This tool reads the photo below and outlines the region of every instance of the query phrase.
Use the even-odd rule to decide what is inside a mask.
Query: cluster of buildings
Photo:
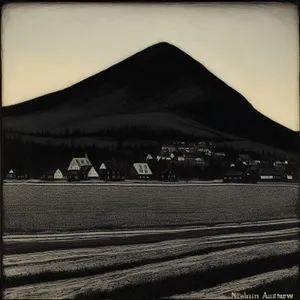
[[[169,161],[180,164],[196,164],[204,166],[207,165],[207,160],[211,157],[222,159],[226,157],[225,153],[214,150],[215,146],[213,142],[199,141],[201,142],[195,143],[179,142],[175,142],[170,144],[162,145],[161,152],[154,157],[149,154],[147,157],[147,160],[155,159],[158,161],[162,160]]]
[[[224,182],[249,182],[254,183],[258,181],[290,181],[299,179],[299,173],[297,164],[293,164],[286,161],[275,161],[271,163],[258,160],[251,159],[244,157],[238,157],[237,164],[232,164],[227,172],[224,174],[223,179]]]
[[[210,179],[221,179],[225,182],[236,182],[255,183],[259,181],[284,181],[297,180],[299,176],[299,169],[297,164],[286,161],[265,161],[256,159],[245,153],[237,153],[236,157],[234,158],[226,153],[217,151],[215,145],[211,142],[202,142],[197,143],[175,142],[161,147],[161,151],[155,154],[146,153],[143,161],[130,164],[125,167],[115,160],[103,161],[98,168],[92,164],[86,154],[84,157],[74,157],[69,164],[67,170],[57,169],[51,169],[43,173],[40,179],[45,180],[57,180],[66,179],[69,181],[77,181],[93,179],[97,179],[107,181],[119,181],[127,179],[144,180],[177,181],[179,178],[183,180],[196,178],[201,179],[200,173],[209,173],[211,169],[216,168],[218,172],[213,174],[215,177]],[[26,171],[11,169],[6,175],[6,179],[29,179],[29,175]]]
[[[72,159],[65,174],[59,169],[51,169],[44,172],[40,179],[43,180],[59,180],[66,179],[69,181],[78,181],[96,179],[107,181],[120,181],[125,180],[125,173],[115,160],[107,161],[103,161],[98,169],[94,167],[87,156],[83,157],[76,157]],[[177,179],[176,173],[172,169],[172,167],[167,167],[158,174],[154,174],[146,161],[142,163],[134,163],[131,168],[127,177],[128,179],[145,180],[158,179],[162,181],[176,181]],[[29,176],[27,172],[23,170],[11,169],[6,175],[6,179],[18,179],[20,180],[29,179]]]

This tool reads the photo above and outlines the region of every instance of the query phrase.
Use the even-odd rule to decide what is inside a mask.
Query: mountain
[[[124,137],[130,136],[130,128],[151,128],[154,138],[156,132],[175,130],[185,135],[192,135],[207,138],[222,138],[236,140],[242,139],[294,152],[297,144],[298,134],[275,122],[255,110],[251,104],[240,94],[222,81],[209,71],[200,63],[178,48],[164,42],[149,47],[111,67],[68,88],[19,104],[3,108],[3,123],[5,131],[29,134],[33,138],[40,132],[47,132],[50,137],[75,132],[82,132],[87,135],[91,134],[100,135],[107,130],[119,130],[123,129]]]

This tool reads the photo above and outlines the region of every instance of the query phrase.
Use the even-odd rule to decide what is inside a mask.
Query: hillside
[[[19,104],[3,108],[3,125],[9,139],[16,138],[27,142],[51,145],[53,138],[55,146],[64,145],[70,138],[75,142],[87,138],[92,139],[94,145],[98,146],[108,138],[118,140],[147,140],[155,143],[178,138],[182,139],[201,138],[217,140],[236,141],[244,140],[247,144],[259,145],[296,153],[298,134],[271,120],[254,109],[250,103],[241,95],[218,78],[197,61],[176,47],[167,43],[159,43],[145,49],[117,64],[68,88]]]

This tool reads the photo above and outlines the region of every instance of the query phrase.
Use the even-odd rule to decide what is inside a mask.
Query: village
[[[31,177],[29,170],[25,170],[10,168],[5,177],[6,181],[15,180],[28,180],[32,179],[43,182],[50,181],[63,181],[76,182],[92,180],[110,182],[130,180],[175,182],[180,181],[210,181],[217,180],[226,183],[251,183],[277,181],[281,181],[285,182],[298,180],[299,174],[297,163],[285,160],[276,160],[273,156],[268,155],[267,159],[259,159],[258,155],[252,154],[250,150],[245,149],[239,153],[233,153],[227,150],[221,151],[216,148],[213,142],[205,141],[201,141],[197,143],[181,142],[174,142],[162,145],[159,153],[148,153],[144,155],[144,159],[130,163],[115,159],[107,160],[103,160],[101,164],[97,166],[88,158],[88,153],[84,153],[81,157],[75,157],[71,158],[67,168],[56,166],[48,170],[44,170],[40,176]]]

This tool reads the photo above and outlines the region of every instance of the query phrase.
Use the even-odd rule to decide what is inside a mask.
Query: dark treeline
[[[31,177],[39,177],[45,171],[50,169],[59,168],[65,173],[72,157],[83,157],[87,153],[88,157],[94,166],[98,169],[103,160],[109,160],[114,159],[120,161],[124,166],[133,164],[133,162],[144,160],[147,152],[153,151],[153,147],[150,148],[146,146],[132,147],[120,147],[113,149],[108,147],[86,146],[81,146],[62,144],[59,146],[40,144],[32,142],[25,142],[18,138],[8,138],[4,135],[3,144],[4,166],[3,171],[6,173],[11,168],[27,170]]]
[[[45,130],[40,130],[31,133],[20,130],[5,129],[5,133],[13,135],[18,135],[18,134],[36,137],[66,138],[95,137],[104,137],[113,138],[120,141],[131,139],[148,140],[163,141],[165,142],[170,141],[187,141],[191,142],[195,141],[199,141],[199,137],[193,134],[189,134],[183,133],[179,130],[173,129],[156,129],[151,126],[145,125],[139,126],[125,126],[92,131],[78,130],[74,130],[66,129],[62,132],[58,133]]]
[[[117,160],[123,172],[128,175],[130,168],[134,162],[144,162],[148,153],[155,156],[160,153],[162,143],[169,142],[164,139],[160,141],[156,138],[152,138],[157,142],[150,145],[143,145],[140,143],[135,146],[128,146],[125,142],[124,137],[120,134],[115,147],[106,147],[97,145],[87,146],[80,146],[73,142],[66,143],[62,140],[59,146],[48,144],[46,140],[41,143],[36,142],[33,138],[26,142],[23,138],[22,134],[12,134],[12,132],[5,132],[3,139],[4,168],[2,170],[6,173],[11,169],[25,169],[32,178],[38,178],[44,172],[50,169],[60,168],[65,174],[72,157],[83,157],[86,152],[90,160],[97,170],[103,161],[113,159]],[[235,162],[238,157],[238,153],[248,153],[255,159],[267,161],[280,160],[285,160],[286,157],[277,153],[263,150],[258,153],[250,150],[238,151],[232,147],[229,143],[224,142],[222,147],[219,146],[213,150],[226,153],[226,159],[222,160],[213,156],[209,156],[205,158],[205,166],[184,163],[182,164],[174,163],[174,167],[180,179],[190,179],[194,178],[203,179],[221,178],[223,173],[227,170],[231,163]],[[151,168],[157,174],[168,167],[168,162],[161,162],[158,164],[155,162],[149,162]],[[174,140],[183,140],[187,137],[180,136],[177,131],[173,131]],[[105,131],[106,136],[114,131]],[[144,135],[142,138],[152,140],[149,137]],[[144,128],[139,132],[146,132]],[[138,138],[138,129],[135,134]]]

